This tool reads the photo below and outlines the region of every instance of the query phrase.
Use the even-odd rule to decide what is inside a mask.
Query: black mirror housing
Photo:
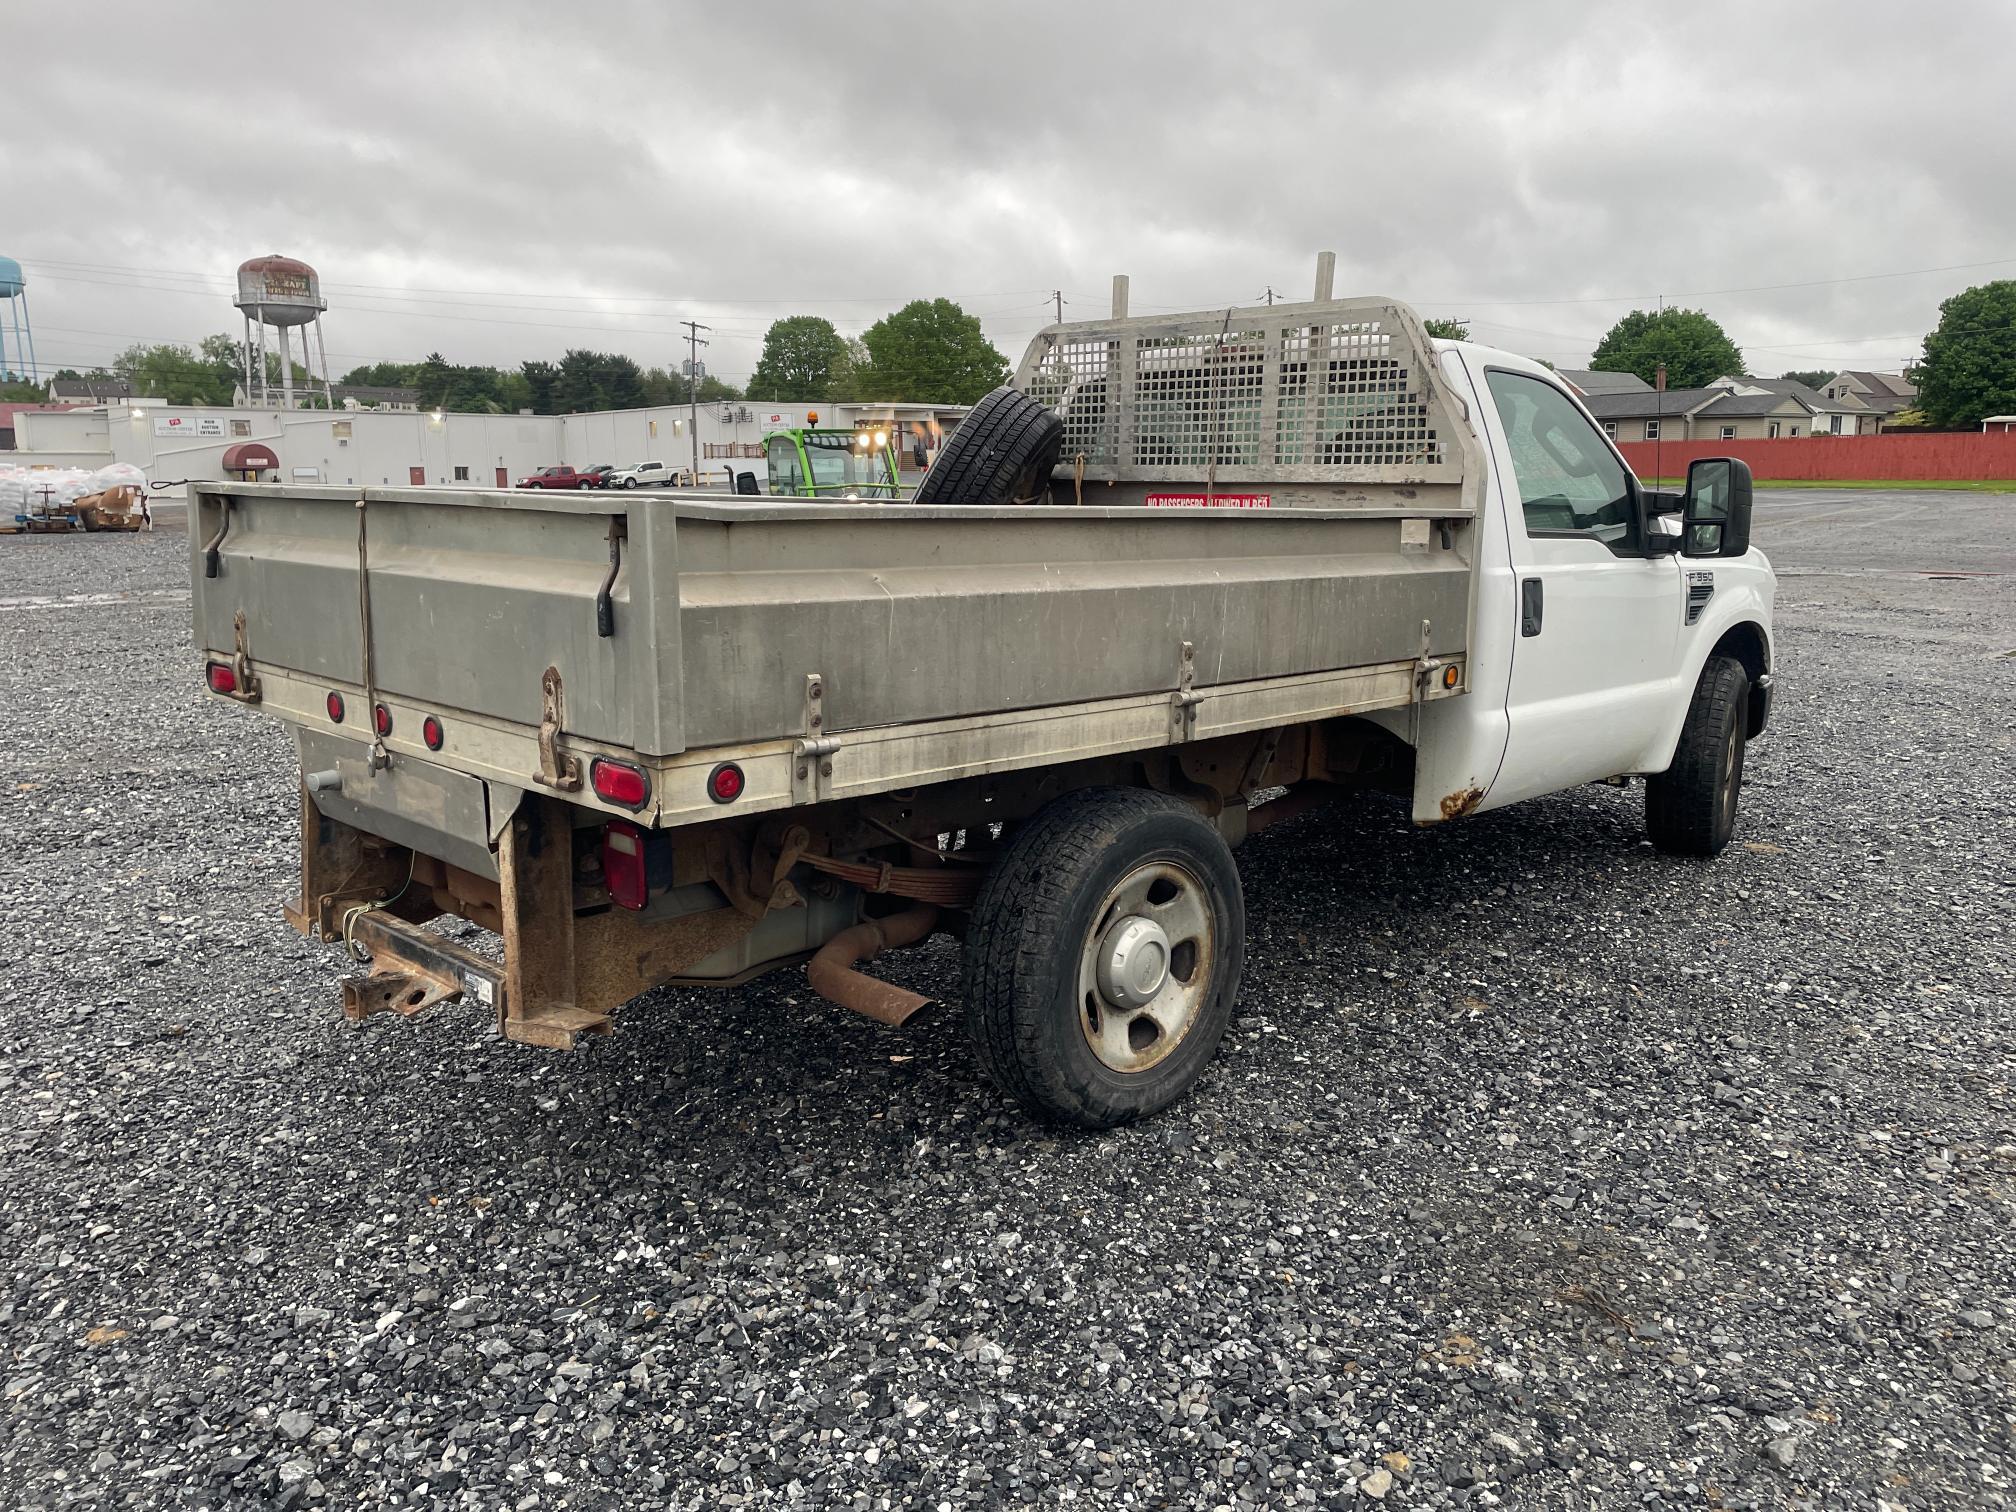
[[[1750,466],[1739,458],[1702,458],[1690,463],[1683,503],[1682,552],[1689,557],[1740,557],[1749,550],[1751,528],[1753,480]]]

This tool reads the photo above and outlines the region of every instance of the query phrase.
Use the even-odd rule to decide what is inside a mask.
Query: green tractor
[[[769,495],[821,499],[895,499],[901,496],[898,472],[887,428],[822,429],[811,426],[771,432],[765,436]]]

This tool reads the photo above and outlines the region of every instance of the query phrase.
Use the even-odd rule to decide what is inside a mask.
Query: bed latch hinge
[[[538,736],[539,766],[533,777],[538,784],[562,792],[578,791],[582,785],[581,764],[578,758],[565,752],[560,745],[564,713],[564,692],[561,676],[556,667],[549,666],[542,676],[542,713]]]
[[[1172,742],[1180,743],[1191,739],[1196,732],[1198,696],[1195,690],[1195,651],[1193,642],[1183,641],[1180,647],[1177,675],[1177,687],[1171,696]]]
[[[805,804],[817,801],[825,779],[831,777],[833,769],[832,756],[839,749],[838,741],[827,734],[823,703],[825,689],[823,676],[814,672],[804,679],[802,714],[804,734],[793,746],[791,795],[795,804]]]
[[[229,696],[241,702],[254,703],[260,701],[261,693],[258,677],[252,669],[247,642],[247,624],[245,611],[241,609],[234,615],[234,653],[231,661],[236,688]]]

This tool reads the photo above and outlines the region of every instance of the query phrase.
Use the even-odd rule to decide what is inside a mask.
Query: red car
[[[519,479],[516,486],[520,488],[555,489],[585,489],[599,486],[599,480],[594,474],[587,472],[578,472],[569,465],[555,465],[542,468],[529,476]]]

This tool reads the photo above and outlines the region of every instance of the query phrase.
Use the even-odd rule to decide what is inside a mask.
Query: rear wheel
[[[1697,685],[1673,760],[1667,771],[1646,779],[1647,829],[1656,848],[1674,854],[1713,856],[1724,850],[1733,835],[1739,802],[1745,751],[1749,676],[1741,663],[1731,657],[1710,658]]]
[[[1085,1128],[1106,1128],[1157,1112],[1183,1095],[1210,1062],[1229,1020],[1243,968],[1245,916],[1238,872],[1224,840],[1193,808],[1165,795],[1131,789],[1095,789],[1060,798],[1015,833],[981,890],[966,943],[966,1017],[979,1060],[991,1078],[1039,1118]]]
[[[992,505],[1035,501],[1046,487],[1060,456],[1064,433],[1063,421],[1035,398],[1006,385],[983,396],[945,441],[938,457],[916,488],[914,502],[935,505]]]

